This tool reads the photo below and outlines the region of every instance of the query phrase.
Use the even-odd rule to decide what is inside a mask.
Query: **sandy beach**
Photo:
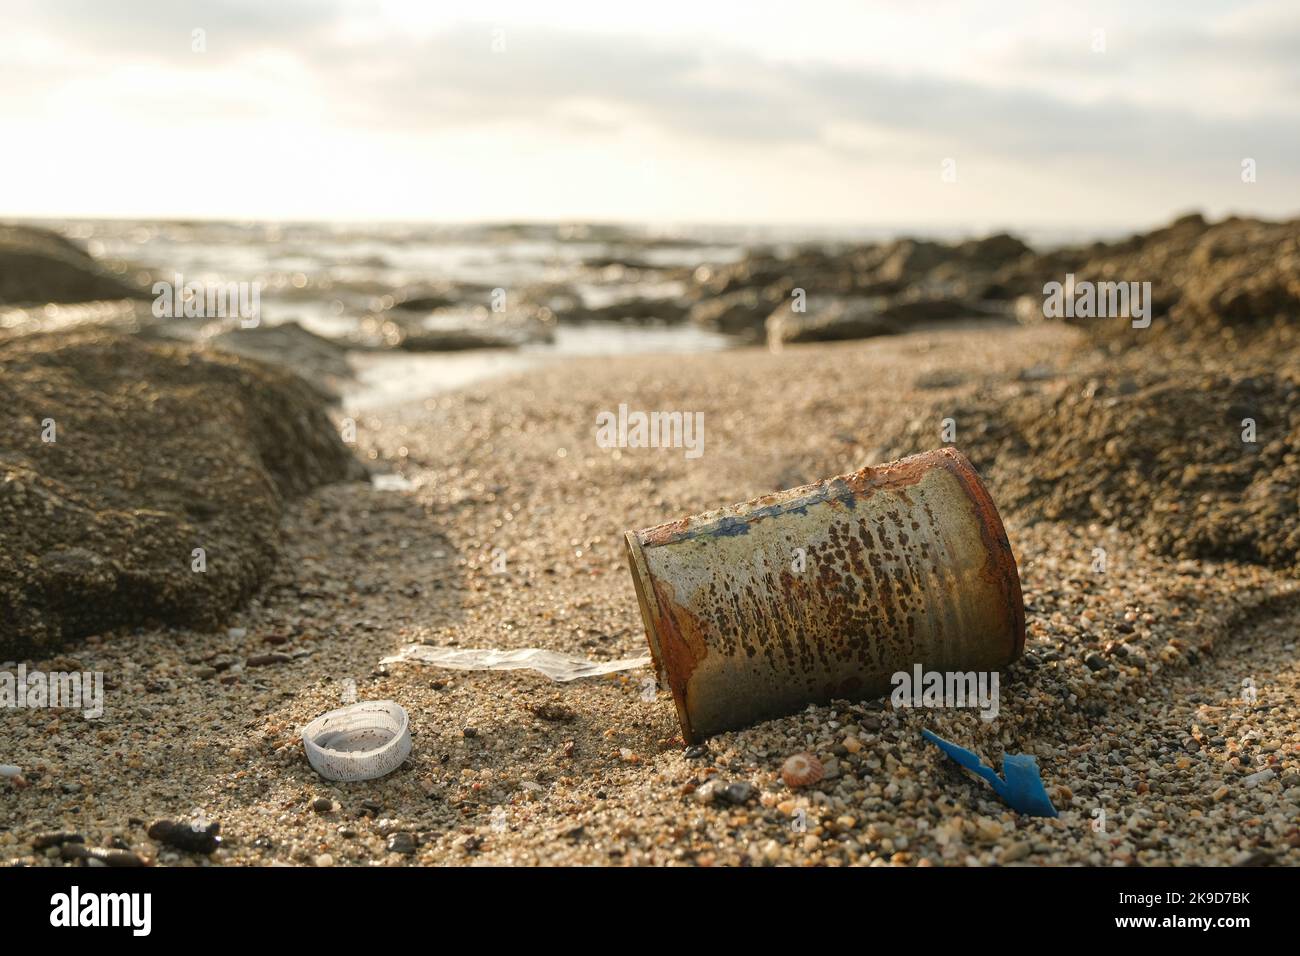
[[[1079,329],[1048,322],[1027,327],[977,324],[858,341],[688,355],[569,359],[429,398],[359,412],[355,454],[374,471],[399,473],[405,487],[385,491],[357,481],[329,484],[285,505],[283,553],[265,585],[214,634],[180,628],[125,628],[28,662],[31,668],[104,671],[109,678],[104,719],[34,709],[5,713],[6,758],[23,766],[26,784],[6,793],[0,856],[7,863],[60,864],[60,846],[32,849],[41,834],[68,831],[160,864],[393,865],[555,864],[754,865],[1220,864],[1300,861],[1300,742],[1295,645],[1300,611],[1294,574],[1262,564],[1177,558],[1120,523],[1049,520],[1011,494],[1017,478],[1001,462],[983,474],[1001,510],[1020,571],[1029,626],[1025,657],[1004,671],[999,719],[985,723],[973,712],[895,710],[886,702],[837,702],[684,748],[668,691],[645,692],[649,668],[559,685],[534,672],[457,672],[414,663],[378,664],[407,643],[507,649],[541,647],[601,660],[643,655],[647,645],[623,551],[623,532],[940,445],[942,409],[957,420],[956,447],[989,441],[988,390],[1010,403],[1073,387],[1087,359]],[[397,700],[411,716],[414,750],[401,769],[380,780],[331,785],[306,764],[299,728],[345,700],[353,681],[358,698]],[[921,739],[922,727],[972,746],[994,765],[1003,751],[1035,754],[1059,818],[1020,816]],[[680,449],[599,448],[593,437],[597,414],[623,402],[645,409],[702,411],[707,427],[704,455],[689,460]],[[181,852],[145,836],[156,818],[219,822],[223,845],[209,856]],[[778,774],[783,760],[799,750],[817,754],[827,769],[820,784],[794,792]],[[1244,679],[1259,685],[1258,701],[1242,700]],[[1107,553],[1104,574],[1095,569],[1095,548]],[[1185,352],[1190,376],[1202,360]]]

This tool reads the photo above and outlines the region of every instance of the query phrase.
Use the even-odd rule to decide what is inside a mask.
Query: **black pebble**
[[[387,840],[387,848],[389,852],[393,852],[405,855],[412,855],[416,850],[416,842],[414,836],[408,832],[397,832],[390,835]]]
[[[191,825],[163,819],[156,821],[148,827],[147,834],[151,839],[184,851],[209,854],[216,850],[222,841],[219,836],[220,824],[215,822],[202,829],[197,829]]]

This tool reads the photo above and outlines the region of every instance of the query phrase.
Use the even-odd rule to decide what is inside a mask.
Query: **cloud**
[[[1300,72],[1291,51],[1300,39],[1300,14],[1274,2],[1224,14],[1217,4],[1194,4],[1176,25],[1139,13],[1098,12],[1109,33],[1105,55],[1090,53],[1085,17],[1066,7],[1067,26],[1036,5],[1002,20],[988,14],[985,34],[963,39],[958,7],[945,7],[935,50],[903,63],[888,55],[885,28],[852,56],[819,53],[806,43],[787,56],[753,40],[786,21],[757,6],[742,30],[692,29],[691,18],[656,9],[656,34],[646,36],[631,19],[622,29],[550,25],[507,17],[502,52],[494,22],[411,15],[425,8],[323,0],[233,0],[222,4],[142,0],[128,9],[86,0],[12,0],[10,21],[19,25],[19,39],[0,37],[0,118],[30,130],[83,116],[129,134],[176,125],[237,135],[242,123],[259,147],[284,151],[309,128],[319,147],[351,135],[372,153],[395,144],[457,143],[460,148],[544,153],[562,165],[568,155],[623,157],[641,148],[653,163],[712,153],[719,167],[748,165],[753,173],[807,160],[809,170],[929,169],[951,156],[965,169],[996,171],[1004,189],[1013,189],[1020,170],[1051,173],[1061,185],[1151,184],[1186,195],[1181,204],[1214,203],[1207,186],[1229,195],[1241,157],[1254,157],[1275,186],[1300,185]],[[926,21],[891,9],[888,20],[913,46]],[[207,52],[191,52],[190,32],[205,29]]]
[[[565,104],[581,99],[603,103],[611,114],[674,134],[749,146],[820,144],[831,127],[853,124],[894,132],[890,148],[908,149],[907,137],[913,137],[915,154],[1002,156],[1020,161],[1112,158],[1118,165],[1161,164],[1163,169],[1199,165],[1207,156],[1261,154],[1290,169],[1300,168],[1300,128],[1284,114],[1242,118],[1199,115],[1192,107],[1155,107],[1111,97],[1085,104],[1026,88],[1007,89],[920,74],[900,76],[864,68],[771,62],[739,51],[676,48],[631,37],[539,30],[509,35],[506,53],[491,53],[489,29],[465,26],[420,39],[392,39],[381,50],[320,45],[306,51],[340,119],[372,127],[415,129],[520,121],[565,123]]]
[[[507,30],[505,52],[494,52],[491,23],[463,23],[435,32],[388,32],[361,43],[349,37],[348,25],[380,10],[377,4],[350,5],[334,0],[232,0],[222,3],[141,0],[123,17],[114,6],[88,0],[30,3],[24,8],[33,25],[83,53],[84,69],[99,76],[105,63],[172,68],[188,74],[229,69],[271,53],[301,65],[303,82],[337,124],[415,132],[517,121],[586,130],[617,129],[620,121],[650,125],[666,133],[756,145],[821,143],[828,128],[853,123],[946,142],[946,151],[1023,157],[1100,156],[1177,163],[1223,144],[1240,144],[1274,156],[1296,152],[1295,115],[1300,99],[1260,97],[1251,116],[1212,116],[1192,103],[1157,105],[1126,97],[1102,83],[1103,96],[1085,102],[1026,83],[1011,87],[924,73],[923,64],[906,76],[862,66],[777,62],[711,41],[678,42],[534,27]],[[1281,14],[1256,27],[1233,25],[1220,36],[1195,23],[1115,41],[1104,56],[1089,55],[1081,41],[1072,50],[1024,40],[1007,52],[1007,75],[1050,67],[1060,74],[1119,76],[1153,61],[1187,72],[1206,62],[1287,80],[1294,91],[1300,71],[1292,52],[1300,42],[1300,18]],[[600,105],[602,121],[592,125],[571,107],[576,100]],[[246,108],[255,112],[277,92],[248,86]],[[198,57],[189,50],[190,30],[207,30],[208,52]],[[57,83],[59,77],[27,76],[29,84]],[[239,105],[222,95],[219,109],[235,113]],[[148,98],[153,110],[166,95],[166,88]]]
[[[217,58],[261,47],[295,48],[319,42],[322,35],[365,8],[335,0],[221,0],[134,0],[129,4],[102,3],[95,0],[8,0],[7,20],[63,38],[72,47],[84,51],[88,57],[173,62],[183,61],[191,55],[191,31],[202,28],[210,41],[209,53]]]

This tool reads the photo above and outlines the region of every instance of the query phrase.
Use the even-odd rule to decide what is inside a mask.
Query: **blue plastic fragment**
[[[1027,754],[1004,755],[1002,767],[1005,780],[971,751],[948,741],[928,730],[922,730],[923,737],[933,743],[958,764],[972,771],[988,782],[1001,799],[1016,811],[1034,816],[1054,817],[1058,815],[1043,785],[1035,757]]]

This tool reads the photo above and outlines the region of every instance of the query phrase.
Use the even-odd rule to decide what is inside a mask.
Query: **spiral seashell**
[[[793,789],[811,785],[821,780],[824,775],[824,768],[822,764],[814,755],[805,752],[793,755],[787,758],[781,767],[781,776],[786,785]]]

